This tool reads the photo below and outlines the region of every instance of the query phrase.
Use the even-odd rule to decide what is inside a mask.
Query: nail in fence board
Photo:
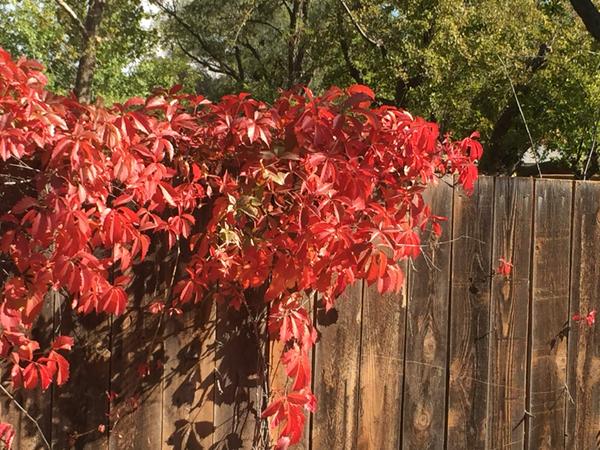
[[[569,333],[569,351],[568,355],[569,379],[569,389],[574,401],[567,401],[567,449],[580,450],[596,449],[600,447],[600,329],[598,323],[590,327],[583,323],[579,324],[571,321],[571,329]],[[569,316],[576,314],[584,315],[593,310],[600,310],[600,265],[598,261],[600,253],[600,183],[584,182],[576,182],[575,189],[573,223],[571,292],[571,310]]]
[[[500,448],[518,450],[524,447],[526,392],[528,319],[529,306],[530,254],[532,230],[533,179],[500,177],[495,179],[495,201],[493,230],[494,240],[492,263],[497,267],[501,257],[514,264],[511,273],[508,277],[497,274],[492,277],[491,310],[490,351],[489,363],[490,367],[487,419],[488,423],[488,449]]]
[[[336,309],[326,312],[320,308],[317,312],[317,319],[320,332],[320,341],[316,344],[315,376],[315,394],[319,400],[318,408],[312,422],[312,449],[335,449],[354,450],[357,445],[357,432],[359,382],[362,282],[357,282],[344,293],[336,302]]]
[[[467,195],[458,187],[454,194],[452,269],[450,337],[450,362],[447,423],[447,448],[484,448],[486,440],[487,386],[488,373],[490,284],[491,262],[494,180],[490,177],[480,177],[471,196]]]
[[[442,223],[443,234],[437,239],[429,230],[422,236],[423,252],[411,265],[408,284],[405,367],[405,381],[403,407],[402,448],[407,450],[419,448],[433,450],[443,448],[446,404],[446,390],[447,328],[449,293],[452,220],[453,188],[441,182],[434,188],[428,189],[423,196],[431,204],[433,214],[449,218],[448,222]]]
[[[528,430],[529,449],[564,449],[566,383],[567,341],[559,336],[569,318],[569,286],[572,182],[556,180],[537,180],[535,187],[534,235],[531,337],[530,388],[529,412],[534,416],[529,419]]]

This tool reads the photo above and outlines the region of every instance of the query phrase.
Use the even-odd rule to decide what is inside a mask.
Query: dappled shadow
[[[265,382],[262,374],[266,369],[266,308],[261,292],[247,293],[247,304],[239,312],[208,301],[183,308],[182,314],[152,314],[147,306],[155,300],[170,296],[165,280],[170,280],[175,259],[172,254],[168,258],[163,255],[149,255],[145,262],[136,266],[130,291],[130,299],[126,312],[117,318],[93,314],[83,317],[73,312],[66,300],[57,298],[54,308],[35,326],[43,348],[48,348],[54,334],[63,334],[75,337],[75,346],[68,356],[71,363],[71,378],[68,383],[44,393],[26,393],[28,410],[40,424],[55,448],[84,448],[90,445],[123,449],[148,448],[172,448],[176,450],[252,448],[252,443],[265,440],[265,428],[259,417],[265,402],[262,389]],[[34,436],[37,432],[33,424],[22,418],[3,402],[3,417],[13,418],[19,433]],[[25,445],[15,448],[34,448]]]

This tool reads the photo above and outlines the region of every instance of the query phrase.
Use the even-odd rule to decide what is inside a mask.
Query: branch
[[[347,68],[350,74],[355,81],[359,84],[365,84],[361,73],[357,66],[354,63],[350,55],[350,47],[345,35],[344,30],[340,8],[336,8],[337,10],[336,17],[339,30],[339,41],[342,54]]]
[[[376,40],[369,37],[363,29],[359,23],[353,15],[350,9],[347,5],[344,0],[339,0],[346,12],[354,26],[361,36],[370,44],[374,46],[379,49],[384,57],[386,56],[387,52],[381,40]]]
[[[212,64],[211,63],[200,58],[194,55],[182,45],[180,41],[176,40],[177,45],[186,56],[200,65],[213,72],[220,73],[226,75],[231,76],[235,78],[235,74],[228,72],[225,70]]]
[[[164,5],[160,0],[152,0],[151,2],[159,7],[164,12],[171,17],[183,27],[190,35],[194,37],[205,52],[223,68],[217,72],[226,74],[234,78],[239,81],[239,78],[231,67],[226,63],[216,56],[204,38],[195,31],[193,27],[180,17],[175,10],[170,9]]]
[[[591,0],[569,0],[572,6],[583,22],[586,28],[593,38],[600,42],[600,13]]]
[[[10,399],[17,407],[34,425],[37,429],[44,443],[48,449],[52,449],[42,430],[39,424],[28,412],[15,398],[0,382],[0,388],[6,396],[8,396]]]
[[[71,17],[80,30],[84,37],[87,37],[88,33],[81,19],[77,15],[73,9],[63,0],[55,0],[58,5]]]

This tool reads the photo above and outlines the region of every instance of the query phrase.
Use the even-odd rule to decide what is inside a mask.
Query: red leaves
[[[311,364],[306,350],[302,349],[297,345],[294,345],[291,349],[284,353],[282,360],[286,368],[286,372],[289,377],[293,378],[294,381],[292,387],[293,390],[298,390],[310,385],[311,377]]]
[[[71,349],[73,339],[60,335],[46,352],[27,336],[50,289],[67,293],[77,313],[101,312],[118,315],[127,309],[127,275],[150,254],[158,266],[162,259],[180,265],[172,274],[167,296],[147,308],[152,313],[181,314],[180,303],[214,300],[239,309],[246,301],[246,290],[265,292],[264,299],[269,305],[269,336],[284,344],[283,365],[292,382],[289,390],[271,404],[264,414],[282,426],[278,446],[284,448],[300,439],[306,411],[314,410],[308,355],[317,338],[302,295],[316,293],[329,309],[347,286],[360,279],[376,284],[380,292],[399,292],[403,284],[402,261],[421,255],[420,232],[430,227],[440,236],[442,217],[433,216],[421,193],[441,175],[456,175],[466,191],[473,190],[482,149],[476,134],[455,143],[449,137],[440,142],[438,126],[393,107],[372,107],[376,94],[367,86],[333,87],[318,98],[309,90],[282,93],[271,106],[253,99],[248,94],[230,95],[213,105],[200,96],[188,96],[174,88],[146,99],[135,98],[115,107],[80,105],[72,98],[48,95],[39,66],[26,59],[16,63],[0,48],[0,159],[32,167],[36,177],[19,184],[29,196],[2,206],[8,213],[1,217],[0,252],[15,270],[4,279],[0,291],[0,358],[11,364],[13,385],[47,388],[52,380],[61,385],[69,378],[69,364],[61,352]],[[510,263],[506,261],[497,272],[508,276]]]
[[[497,273],[505,277],[509,277],[511,273],[513,266],[513,264],[505,259],[506,258],[502,257],[499,260],[499,264],[497,269],[496,272]]]
[[[10,450],[15,436],[15,431],[13,427],[9,424],[1,422],[0,425],[0,440],[8,450]]]
[[[586,315],[583,315],[579,313],[574,314],[572,318],[573,321],[579,322],[582,324],[586,324],[590,327],[594,325],[595,323],[597,311],[595,309],[591,311]]]
[[[69,336],[61,336],[63,335],[56,337],[52,344],[52,348],[55,350],[71,350],[72,346],[73,346],[74,342],[73,338]]]
[[[282,424],[281,437],[287,437],[290,439],[280,439],[278,442],[279,448],[286,448],[286,445],[292,445],[297,443],[301,438],[306,418],[305,419],[304,410],[314,412],[316,409],[316,399],[309,389],[299,391],[291,392],[286,396],[278,397],[272,401],[262,413],[261,418],[270,418],[270,424],[271,428],[276,428]]]

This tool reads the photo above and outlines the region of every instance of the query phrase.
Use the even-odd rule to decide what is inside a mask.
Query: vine
[[[283,389],[270,391],[268,405],[261,414],[278,433],[277,448],[284,448],[300,440],[307,412],[315,411],[317,402],[311,390],[309,351],[318,337],[302,299],[315,293],[326,310],[334,307],[336,298],[357,279],[376,284],[380,292],[399,291],[403,283],[402,260],[420,255],[420,231],[430,226],[439,236],[444,218],[433,215],[421,193],[444,175],[453,174],[466,191],[472,190],[482,149],[475,134],[459,141],[440,135],[437,126],[400,109],[373,105],[374,94],[367,86],[334,87],[318,97],[305,87],[284,92],[270,105],[251,98],[248,94],[230,95],[215,104],[198,95],[182,94],[177,87],[108,107],[99,103],[88,105],[48,92],[41,65],[26,59],[14,60],[0,48],[0,174],[3,185],[0,212],[0,262],[2,270],[0,309],[0,359],[10,373],[14,388],[47,389],[51,383],[64,384],[69,376],[68,352],[74,340],[67,336],[58,336],[47,350],[29,334],[50,292],[55,290],[77,314],[102,313],[120,315],[125,311],[134,267],[164,242],[164,251],[178,260],[168,295],[152,304],[153,311],[163,314],[184,305],[213,301],[237,309],[247,306],[247,294],[259,292],[268,308],[268,337],[283,347],[280,360],[290,381]],[[0,426],[0,437],[9,446],[14,433],[8,424]]]

